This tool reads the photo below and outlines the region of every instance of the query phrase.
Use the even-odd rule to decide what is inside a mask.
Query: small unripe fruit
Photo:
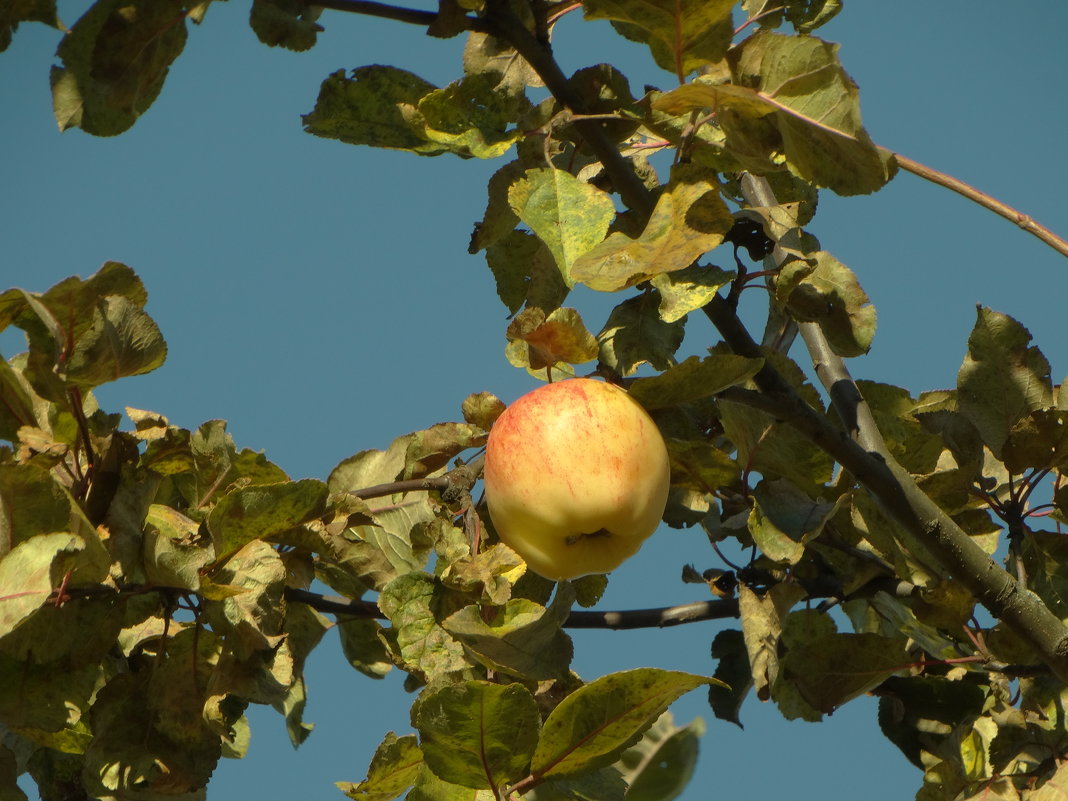
[[[512,402],[495,422],[489,434],[484,471],[485,492],[491,519],[500,539],[524,558],[530,568],[548,579],[559,580],[610,571],[636,552],[657,527],[664,512],[669,488],[670,471],[667,449],[656,425],[640,405],[619,387],[592,379],[572,379],[545,385]]]

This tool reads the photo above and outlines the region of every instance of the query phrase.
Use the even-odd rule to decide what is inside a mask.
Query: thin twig
[[[1033,235],[1064,256],[1068,256],[1068,241],[1053,232],[1026,214],[960,180],[897,153],[892,154],[902,168],[920,177],[958,193],[980,205],[1011,221],[1025,231]]]

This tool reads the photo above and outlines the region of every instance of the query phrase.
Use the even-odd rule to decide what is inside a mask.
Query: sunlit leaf
[[[377,749],[368,768],[367,778],[358,783],[342,782],[337,783],[338,788],[354,801],[390,801],[400,795],[415,782],[418,775],[423,766],[423,758],[415,735],[396,736],[393,732],[389,732]]]
[[[628,38],[648,44],[655,60],[660,67],[681,77],[706,64],[720,60],[730,46],[734,27],[731,15],[734,0],[684,0],[677,2],[670,0],[588,0],[583,5],[586,19],[611,19],[623,35]]]
[[[541,680],[555,678],[565,674],[572,657],[573,647],[570,637],[560,629],[569,608],[554,603],[549,609],[523,598],[513,598],[497,609],[489,620],[484,620],[478,606],[468,606],[447,618],[442,624],[447,631],[471,650],[481,662],[494,669],[517,677]]]
[[[727,149],[740,153],[750,150],[767,154],[769,168],[774,162],[773,151],[783,150],[788,168],[799,177],[843,195],[863,194],[875,191],[893,177],[896,167],[890,155],[875,146],[861,124],[857,86],[839,65],[837,46],[813,37],[787,36],[760,30],[730,54],[733,82],[719,85],[695,83],[668,92],[656,101],[656,108],[678,114],[700,109],[717,110],[717,119],[727,136]]]
[[[570,269],[571,281],[582,283],[595,290],[612,292],[649,280],[656,276],[681,270],[689,266],[702,255],[720,244],[733,223],[733,218],[720,196],[719,189],[709,172],[693,165],[683,165],[673,169],[670,183],[665,187],[641,235],[635,239],[617,231],[575,260]]]
[[[230,554],[253,540],[262,540],[296,527],[323,514],[328,491],[324,483],[306,478],[300,481],[276,484],[252,486],[237,489],[222,497],[209,514],[207,524],[219,556]]]
[[[636,379],[629,388],[630,393],[645,409],[655,409],[684,403],[718,394],[729,387],[741,384],[756,374],[764,364],[763,359],[751,359],[731,354],[714,354],[703,358],[693,356],[653,377]]]
[[[394,655],[405,669],[430,680],[466,668],[467,662],[463,646],[437,622],[451,612],[434,579],[424,573],[410,573],[394,580],[383,589],[378,600],[379,607],[392,623],[393,628],[382,632],[394,650]]]
[[[701,308],[711,301],[723,286],[729,283],[735,276],[735,272],[727,271],[711,265],[707,266],[696,264],[677,271],[655,275],[650,282],[660,293],[661,298],[659,312],[664,322],[671,323],[680,320],[690,312]]]
[[[506,334],[509,340],[505,355],[514,366],[527,367],[533,371],[543,370],[561,364],[580,364],[596,359],[598,351],[597,342],[586,328],[578,311],[571,308],[558,308],[547,316],[538,308],[530,308],[516,316],[508,327]]]
[[[511,184],[508,193],[508,202],[515,213],[545,244],[553,255],[562,276],[568,287],[572,285],[571,269],[576,260],[603,239],[616,213],[614,205],[608,194],[562,170],[541,168],[525,171],[524,177]]]

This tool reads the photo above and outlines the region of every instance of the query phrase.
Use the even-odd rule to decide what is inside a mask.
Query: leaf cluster
[[[785,718],[817,721],[862,694],[878,695],[880,728],[924,774],[919,799],[1032,798],[1057,785],[1068,738],[1063,716],[1068,666],[1068,562],[1061,525],[1068,522],[1068,399],[1022,323],[981,306],[954,388],[920,392],[851,378],[842,359],[866,354],[876,331],[876,313],[856,274],[806,231],[822,188],[848,196],[880,190],[898,165],[862,128],[857,87],[839,61],[838,48],[811,33],[840,10],[839,2],[740,3],[747,24],[735,28],[736,3],[705,0],[585,0],[582,12],[648,49],[676,86],[635,95],[626,75],[604,63],[563,74],[547,42],[570,5],[512,0],[442,0],[436,13],[367,3],[354,10],[425,25],[434,37],[466,36],[461,77],[441,88],[400,67],[370,65],[328,74],[303,128],[316,136],[429,156],[501,158],[469,250],[483,254],[509,317],[501,338],[508,362],[550,381],[585,366],[626,388],[653,415],[669,447],[673,485],[664,521],[709,540],[708,565],[685,566],[682,577],[736,603],[739,624],[713,637],[714,678],[642,667],[584,682],[569,670],[575,644],[564,630],[574,605],[595,605],[606,582],[599,576],[551,586],[496,539],[473,495],[480,448],[503,404],[487,392],[468,397],[460,421],[442,423],[344,459],[325,480],[293,480],[260,453],[238,449],[219,420],[185,431],[158,413],[127,408],[131,429],[95,404],[97,385],[158,368],[167,352],[134,271],[116,262],[39,294],[15,289],[0,295],[0,326],[23,329],[29,349],[0,365],[0,528],[0,789],[17,798],[13,775],[28,770],[42,786],[68,780],[94,798],[200,797],[218,759],[244,753],[249,703],[271,704],[283,715],[294,745],[306,739],[304,662],[327,629],[336,627],[349,663],[373,679],[396,667],[408,674],[414,734],[387,734],[361,782],[340,785],[352,799],[545,797],[608,801],[674,798],[692,769],[701,723],[677,729],[665,712],[679,695],[705,685],[714,715],[739,725],[747,696],[774,702]],[[51,82],[58,124],[98,135],[121,134],[149,107],[206,4],[98,0],[62,38]],[[319,10],[291,0],[255,0],[249,22],[264,43],[306,51],[320,32]],[[596,330],[565,302],[578,285],[620,298]],[[0,45],[21,21],[59,23],[49,2],[20,2],[0,15]],[[767,293],[766,335],[758,344],[736,313],[745,290]],[[723,338],[680,355],[690,314],[708,317]],[[813,357],[809,372],[787,354],[798,331]],[[346,603],[316,603],[316,586],[328,587]]]

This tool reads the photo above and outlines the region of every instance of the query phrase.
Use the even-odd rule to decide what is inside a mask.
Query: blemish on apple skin
[[[594,532],[588,533],[579,533],[568,535],[565,539],[566,545],[570,546],[576,544],[584,539],[597,538],[611,538],[614,533],[604,528],[602,528]]]

